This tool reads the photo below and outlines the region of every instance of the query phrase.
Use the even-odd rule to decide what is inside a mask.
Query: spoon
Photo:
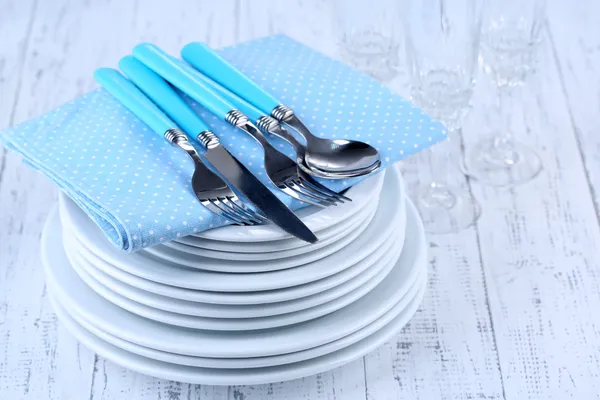
[[[260,109],[265,113],[296,130],[306,141],[304,163],[309,169],[328,174],[330,173],[344,175],[360,173],[377,169],[380,165],[380,156],[377,150],[368,144],[363,142],[344,139],[327,139],[315,137],[298,118],[291,109],[281,103],[249,79],[206,44],[196,42],[188,44],[182,49],[181,54],[184,59],[202,73]]]
[[[335,179],[342,179],[367,175],[380,167],[380,162],[376,162],[372,166],[365,168],[352,170],[332,171],[322,170],[307,163],[305,146],[293,135],[273,117],[267,115],[262,111],[239,96],[183,62],[173,57],[170,59],[191,76],[207,85],[230,103],[238,110],[250,118],[263,133],[269,133],[279,137],[288,142],[294,149],[296,153],[296,162],[301,170],[311,175],[324,178]]]
[[[304,146],[283,126],[274,118],[270,116],[262,116],[256,121],[256,125],[263,131],[275,135],[288,142],[294,149],[296,153],[296,161],[300,169],[308,173],[318,177],[333,179],[342,179],[366,175],[378,169],[382,165],[379,159],[370,166],[352,170],[346,169],[341,171],[327,170],[323,170],[307,163],[306,150]]]

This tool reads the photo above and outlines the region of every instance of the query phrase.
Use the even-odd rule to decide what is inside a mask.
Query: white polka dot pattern
[[[66,192],[98,225],[115,245],[126,251],[132,251],[183,236],[226,224],[225,220],[214,215],[200,205],[191,190],[190,181],[193,166],[186,156],[146,126],[102,89],[97,89],[42,116],[2,132],[0,136],[7,146],[21,154],[30,165],[44,173]],[[324,137],[357,139],[374,145],[381,153],[384,167],[443,139],[447,133],[441,124],[433,120],[411,104],[369,77],[279,34],[223,49],[222,55],[256,82],[296,112],[314,134]],[[267,180],[262,163],[262,150],[252,138],[220,121],[199,106],[193,105],[221,139],[225,147],[263,181]],[[357,179],[340,181],[320,180],[335,191],[356,183]],[[285,203],[296,209],[303,205],[272,188]],[[293,155],[291,148],[281,140],[274,138],[273,143],[289,155]]]

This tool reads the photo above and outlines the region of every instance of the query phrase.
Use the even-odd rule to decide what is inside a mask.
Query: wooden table
[[[123,369],[80,346],[59,324],[48,302],[39,253],[40,233],[45,219],[56,203],[57,189],[46,179],[21,163],[17,156],[0,149],[0,399],[130,399],[344,399],[591,399],[600,396],[600,237],[597,193],[600,186],[600,3],[592,0],[572,2],[550,1],[542,64],[536,80],[528,87],[522,101],[513,105],[525,109],[514,122],[522,140],[536,147],[546,167],[536,181],[511,189],[496,189],[465,182],[482,205],[483,214],[477,226],[455,235],[432,236],[429,290],[419,311],[404,331],[376,352],[341,368],[304,379],[267,385],[230,387],[197,386],[156,379]],[[332,11],[329,2],[315,0],[269,1],[135,1],[3,0],[0,4],[0,127],[15,124],[40,114],[95,87],[91,72],[99,66],[112,66],[138,42],[151,41],[174,53],[185,43],[199,39],[216,47],[279,32],[335,56]],[[480,84],[463,136],[467,148],[484,135],[492,124],[489,109],[494,97],[488,83]]]

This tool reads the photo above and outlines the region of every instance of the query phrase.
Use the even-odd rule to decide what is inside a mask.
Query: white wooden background
[[[344,367],[304,379],[267,385],[226,387],[197,386],[156,379],[129,371],[101,358],[79,345],[57,322],[48,301],[39,256],[40,234],[45,218],[56,202],[57,190],[44,178],[19,162],[19,158],[0,149],[0,399],[97,399],[228,399],[239,400],[262,399],[569,399],[585,400],[600,397],[600,232],[599,228],[600,152],[600,5],[597,0],[557,1],[550,1],[542,68],[524,99],[514,126],[527,134],[522,139],[535,146],[543,158],[545,170],[536,181],[513,189],[493,189],[466,182],[484,210],[478,225],[457,235],[432,237],[431,277],[427,296],[412,322],[391,342],[375,352]],[[0,0],[0,128],[32,118],[95,87],[91,72],[99,66],[112,66],[139,41],[153,41],[172,53],[191,40],[202,40],[218,47],[280,31],[333,56],[335,52],[331,5],[325,0],[247,1]],[[482,80],[463,137],[467,148],[485,133],[491,123],[486,116],[493,100],[490,84]]]

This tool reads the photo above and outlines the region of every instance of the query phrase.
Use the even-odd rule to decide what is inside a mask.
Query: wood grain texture
[[[546,170],[533,182],[510,190],[485,188],[457,176],[456,183],[473,192],[484,208],[479,224],[456,235],[431,237],[430,281],[425,300],[410,324],[394,339],[370,355],[338,369],[302,379],[266,385],[224,387],[191,385],[157,379],[129,371],[99,357],[78,344],[58,323],[47,300],[39,254],[39,238],[45,218],[55,203],[56,189],[45,178],[21,164],[17,156],[0,154],[0,399],[166,399],[173,400],[196,399],[371,399],[593,399],[600,393],[599,262],[598,198],[599,181],[600,36],[596,21],[600,6],[590,0],[567,4],[557,0],[550,2],[548,32],[540,72],[521,100],[514,99],[513,127],[519,138],[533,145],[543,158]],[[92,71],[99,66],[112,66],[138,42],[152,41],[174,54],[187,41],[202,40],[216,47],[275,33],[285,34],[335,57],[334,7],[331,1],[309,0],[244,2],[232,0],[217,2],[182,0],[167,2],[156,0],[131,2],[58,0],[53,2],[5,0],[0,7],[0,128],[36,116],[94,87]],[[489,111],[495,95],[488,81],[480,78],[472,112],[462,136],[467,150],[493,126]],[[460,140],[447,145],[456,158],[461,154]],[[420,179],[428,179],[428,165],[421,165]],[[391,84],[398,92],[407,93],[401,81]]]
[[[597,265],[600,261],[595,244],[600,240],[597,221],[585,173],[578,150],[576,137],[571,125],[550,42],[545,40],[542,47],[541,61],[537,76],[524,90],[522,99],[515,98],[512,103],[512,129],[517,138],[534,147],[544,161],[544,172],[534,181],[512,189],[496,189],[473,185],[474,193],[481,201],[484,211],[478,228],[482,258],[506,398],[562,399],[567,398],[594,398],[598,393],[599,355],[598,318],[592,316],[599,306],[598,277]],[[468,144],[473,144],[487,133],[485,128],[493,126],[492,114],[483,111],[491,109],[493,100],[487,85],[483,83],[476,98],[477,107],[465,132]]]

